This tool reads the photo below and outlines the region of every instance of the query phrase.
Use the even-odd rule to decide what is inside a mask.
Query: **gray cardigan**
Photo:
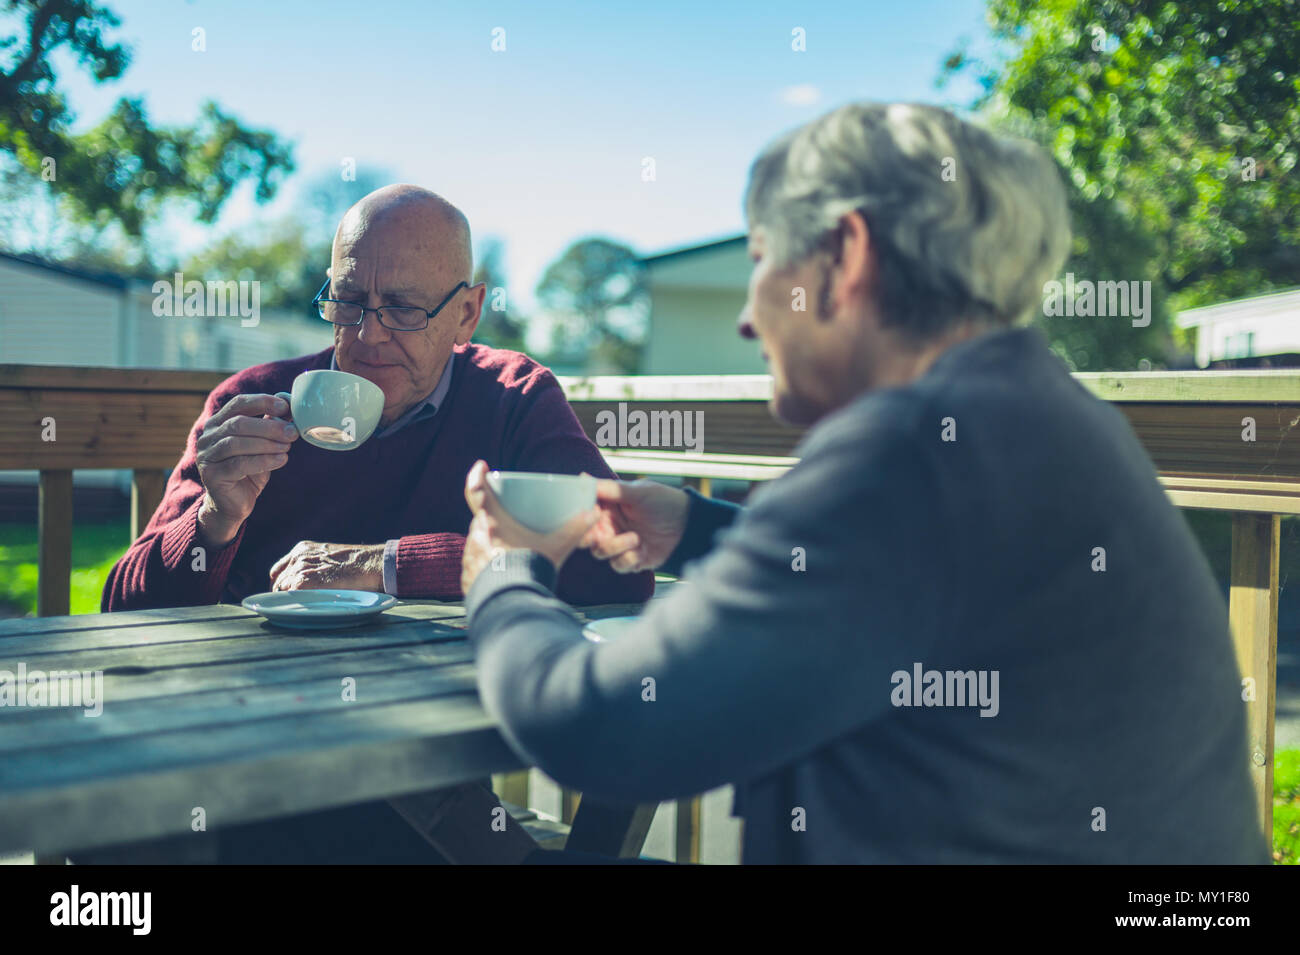
[[[519,550],[478,578],[467,599],[482,698],[513,746],[560,783],[609,800],[648,802],[686,796],[734,782],[747,862],[846,862],[1267,863],[1248,770],[1244,705],[1222,597],[1193,536],[1160,487],[1151,463],[1120,413],[1078,386],[1035,330],[991,333],[950,348],[913,384],[868,393],[821,421],[801,442],[798,467],[758,491],[744,511],[692,495],[687,533],[671,562],[690,581],[652,604],[636,628],[609,643],[589,643],[568,608],[551,595],[556,570],[541,555]]]

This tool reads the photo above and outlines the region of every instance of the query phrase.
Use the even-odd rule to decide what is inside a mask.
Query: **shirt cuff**
[[[516,588],[530,589],[546,597],[553,597],[557,574],[556,569],[549,559],[534,551],[522,549],[508,549],[496,554],[478,575],[465,599],[466,618],[472,623],[475,613],[493,596],[503,591]]]
[[[401,539],[392,539],[386,542],[383,555],[383,589],[386,594],[397,596],[397,551]]]

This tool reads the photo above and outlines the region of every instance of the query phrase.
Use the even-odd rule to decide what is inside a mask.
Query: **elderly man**
[[[480,457],[503,469],[612,475],[595,446],[587,439],[551,372],[521,354],[470,344],[486,290],[472,285],[469,223],[453,205],[425,189],[400,184],[375,191],[345,213],[334,239],[329,283],[322,290],[321,316],[335,323],[335,345],[319,354],[257,366],[234,375],[211,393],[149,526],[108,575],[101,606],[107,611],[234,601],[268,589],[336,588],[386,592],[401,597],[458,598],[462,546],[470,518],[462,493],[464,473]],[[283,393],[304,370],[336,368],[368,378],[383,390],[385,402],[379,428],[367,442],[350,452],[327,451],[299,441]],[[589,555],[568,565],[559,593],[575,603],[633,601],[647,598],[654,584],[648,573],[626,581]]]
[[[462,549],[471,516],[463,496],[464,474],[478,458],[506,470],[613,475],[583,432],[552,373],[522,354],[471,344],[486,290],[471,284],[470,232],[464,216],[449,202],[424,189],[402,184],[377,190],[346,212],[335,235],[329,280],[319,296],[321,316],[335,324],[334,346],[314,355],[261,365],[236,374],[212,391],[150,524],[108,575],[102,603],[104,611],[235,601],[265,589],[336,588],[386,592],[401,597],[459,598]],[[440,862],[444,860],[386,803],[377,802],[220,831],[221,862]],[[370,379],[385,393],[380,427],[366,443],[349,452],[323,450],[299,441],[282,393],[305,370],[335,368]],[[575,603],[641,601],[652,593],[653,574],[625,578],[588,554],[568,564],[558,592]],[[471,786],[448,822],[486,819],[489,794]],[[88,853],[81,861],[117,861]]]
[[[776,416],[810,428],[793,471],[759,491],[746,511],[657,484],[602,482],[599,507],[545,538],[522,529],[501,510],[476,463],[465,489],[475,515],[464,555],[464,579],[482,696],[514,746],[557,781],[602,798],[656,802],[735,782],[747,862],[1040,862],[1267,863],[1250,777],[1243,705],[1224,603],[1202,555],[1122,415],[1076,384],[1037,331],[1016,326],[1036,305],[1069,251],[1067,206],[1056,168],[1039,149],[999,139],[934,107],[848,105],[780,139],[754,162],[747,200],[753,268],[742,332],[759,340],[772,369]],[[626,572],[688,565],[688,584],[663,597],[621,638],[593,645],[551,587],[579,544]]]

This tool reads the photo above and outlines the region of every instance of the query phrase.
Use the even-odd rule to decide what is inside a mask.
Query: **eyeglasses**
[[[322,297],[330,286],[328,278],[312,302],[322,319],[339,326],[358,326],[362,324],[366,312],[374,311],[383,327],[399,331],[413,331],[425,329],[433,318],[443,309],[460,290],[470,287],[468,282],[460,281],[431,312],[417,307],[393,306],[382,306],[378,308],[368,308],[356,303],[341,301]]]

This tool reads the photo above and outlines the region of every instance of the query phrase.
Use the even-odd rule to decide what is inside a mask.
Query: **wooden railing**
[[[69,613],[72,534],[73,471],[77,469],[128,469],[133,471],[131,534],[138,537],[162,498],[167,473],[180,459],[191,427],[201,411],[208,393],[228,376],[214,372],[21,365],[0,365],[0,470],[39,470],[38,524],[38,612],[42,617]]]
[[[1123,411],[1153,460],[1171,500],[1180,507],[1230,512],[1232,516],[1230,619],[1241,672],[1254,679],[1255,697],[1248,706],[1252,772],[1267,832],[1271,832],[1280,516],[1300,514],[1300,374],[1290,371],[1232,371],[1228,372],[1078,374],[1079,383]],[[39,612],[44,616],[69,612],[72,474],[76,468],[119,468],[133,470],[132,534],[139,534],[161,497],[166,470],[175,464],[207,394],[225,375],[205,372],[0,365],[0,470],[39,470]],[[754,482],[777,477],[797,462],[792,455],[801,432],[775,423],[766,409],[772,386],[766,376],[648,377],[629,378],[568,378],[561,381],[584,428],[596,439],[600,413],[606,411],[704,412],[706,451],[690,452],[645,448],[603,447],[607,459],[621,475],[677,476],[709,493],[714,480]],[[678,844],[688,857],[699,854],[699,802],[684,801],[678,812]],[[1253,421],[1253,441],[1242,437]]]

